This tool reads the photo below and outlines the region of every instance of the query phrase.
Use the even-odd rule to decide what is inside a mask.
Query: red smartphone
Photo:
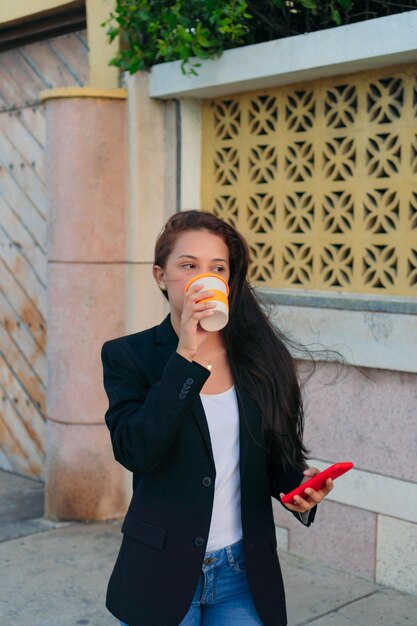
[[[280,502],[295,504],[293,500],[294,496],[298,495],[304,498],[308,498],[308,494],[304,493],[306,488],[313,488],[314,490],[318,490],[324,487],[327,479],[330,478],[333,480],[353,468],[354,464],[351,462],[343,462],[332,465],[300,485],[298,487],[282,497]]]

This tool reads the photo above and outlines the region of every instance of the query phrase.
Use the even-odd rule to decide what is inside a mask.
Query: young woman
[[[116,460],[133,473],[133,495],[122,527],[123,541],[108,585],[106,607],[124,626],[250,626],[254,625],[281,626],[287,624],[284,589],[278,560],[271,497],[278,498],[318,472],[317,468],[307,468],[305,448],[302,441],[304,412],[295,363],[286,346],[284,336],[270,324],[247,279],[249,256],[247,243],[234,228],[208,212],[186,211],[172,215],[156,242],[153,275],[171,310],[162,323],[150,329],[104,342],[102,349],[105,388],[110,404],[105,416]],[[199,322],[212,314],[213,303],[201,301],[212,294],[196,285],[184,293],[185,286],[194,275],[207,272],[220,274],[229,284],[230,319],[225,328],[217,332],[204,331]],[[286,506],[305,526],[312,524],[318,503],[333,489],[330,479],[322,491],[310,491],[308,499],[297,498],[296,504]]]

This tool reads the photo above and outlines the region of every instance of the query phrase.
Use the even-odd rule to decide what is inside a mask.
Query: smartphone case
[[[281,503],[289,503],[296,504],[293,500],[295,495],[299,495],[304,498],[308,498],[308,495],[304,493],[306,488],[311,488],[315,490],[318,490],[324,487],[327,479],[330,478],[333,480],[345,473],[354,467],[353,462],[340,462],[342,463],[337,463],[327,468],[293,490],[281,498]]]

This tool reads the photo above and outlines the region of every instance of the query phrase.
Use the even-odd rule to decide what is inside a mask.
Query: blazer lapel
[[[170,320],[170,314],[168,314],[161,324],[156,329],[156,341],[157,349],[161,356],[165,365],[177,347],[179,338],[175,332]]]
[[[156,328],[156,340],[157,348],[165,364],[169,359],[177,347],[179,339],[171,323],[170,314],[168,314],[161,324]],[[215,465],[208,425],[202,402],[200,396],[198,396],[192,408],[192,414],[200,430],[212,464],[215,470]]]
[[[248,455],[251,442],[259,436],[260,412],[257,406],[242,389],[238,389],[235,383],[239,413],[240,474],[242,483],[244,474],[247,464]],[[156,340],[157,348],[165,364],[177,348],[179,338],[175,332],[171,323],[170,315],[169,313],[162,323],[157,327],[156,334]],[[201,432],[208,454],[215,470],[215,463],[211,443],[210,435],[204,408],[199,395],[192,408],[192,414]]]

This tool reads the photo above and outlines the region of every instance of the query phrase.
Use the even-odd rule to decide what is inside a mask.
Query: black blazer
[[[199,393],[210,373],[206,368],[179,355],[176,351],[178,339],[168,315],[159,326],[108,341],[103,344],[101,355],[104,371],[104,386],[110,403],[104,417],[110,432],[115,459],[133,473],[133,495],[121,529],[123,536],[119,553],[108,584],[106,606],[113,615],[130,626],[177,626],[187,613],[200,576],[211,519],[216,473],[207,422]],[[287,622],[283,583],[277,554],[271,495],[279,500],[279,491],[287,492],[302,482],[303,474],[299,471],[276,475],[267,467],[264,450],[253,440],[260,441],[261,414],[257,405],[240,389],[236,388],[240,419],[240,450],[241,514],[247,575],[254,602],[260,617],[266,626],[284,626]],[[314,520],[314,509],[310,513],[308,525]]]

